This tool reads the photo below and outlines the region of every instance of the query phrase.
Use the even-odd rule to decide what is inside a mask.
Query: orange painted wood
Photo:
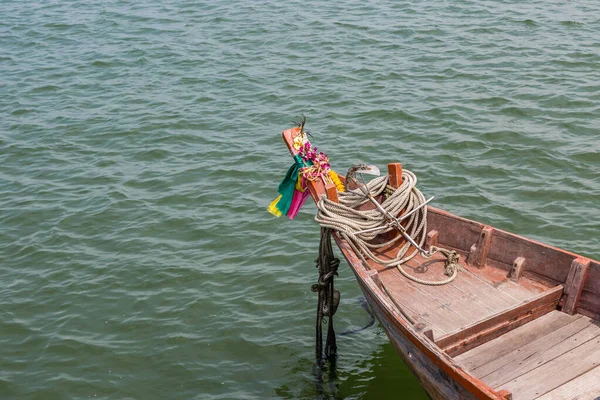
[[[339,203],[337,187],[332,183],[327,183],[325,186],[326,193],[328,199],[336,203]]]
[[[396,189],[401,186],[402,182],[402,164],[400,163],[389,163],[388,166],[388,170],[389,182],[390,186],[391,186]]]
[[[512,393],[506,390],[501,390],[497,392],[501,397],[502,399],[507,400],[513,400]]]

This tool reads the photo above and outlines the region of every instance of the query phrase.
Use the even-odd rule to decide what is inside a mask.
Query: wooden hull
[[[577,398],[593,400],[600,396],[600,381],[592,381],[600,376],[600,321],[578,315],[575,311],[595,317],[599,309],[590,308],[588,304],[596,304],[594,299],[587,304],[579,299],[569,302],[569,297],[590,291],[589,298],[595,299],[597,283],[586,281],[590,274],[594,277],[600,272],[600,263],[513,235],[511,243],[520,240],[524,242],[515,246],[520,254],[528,255],[528,251],[542,245],[544,257],[548,258],[543,264],[545,269],[550,262],[563,263],[567,271],[553,271],[554,276],[566,275],[564,285],[570,289],[563,291],[563,285],[546,283],[550,278],[542,276],[534,280],[522,276],[519,285],[509,278],[511,270],[491,267],[472,269],[484,279],[490,279],[493,283],[486,288],[511,284],[531,296],[481,320],[474,319],[472,324],[434,339],[432,331],[413,315],[409,315],[408,309],[420,300],[411,303],[410,297],[418,297],[420,293],[407,290],[413,284],[390,271],[374,264],[365,265],[345,241],[334,235],[335,240],[355,275],[367,300],[398,353],[417,378],[432,399],[513,399],[513,393],[509,389],[516,389],[514,399],[566,399]],[[501,343],[505,335],[507,341],[529,340],[532,344],[524,342],[521,348],[508,346],[506,351],[492,349],[490,360],[484,361],[493,364],[494,358],[516,359],[515,371],[519,371],[519,365],[530,363],[521,375],[511,374],[512,365],[502,365],[500,370],[504,370],[504,379],[496,372],[480,377],[468,369],[473,366],[482,375],[482,364],[470,365],[471,354],[495,342],[501,347],[507,347]],[[441,223],[438,217],[447,222],[451,218],[459,231],[462,225],[473,223],[440,210],[432,209],[434,225]],[[545,351],[542,358],[546,365],[544,374],[557,375],[555,379],[536,376],[533,372],[537,366],[528,358]],[[569,359],[571,353],[587,357],[585,362],[565,374],[560,359]],[[551,348],[531,351],[530,347],[545,341],[564,347],[559,352]],[[539,381],[534,389],[526,386],[525,378]],[[509,353],[521,351],[532,353],[521,359]],[[542,317],[557,325],[540,328]],[[437,310],[439,316],[452,311],[450,299],[445,310]],[[572,302],[570,314],[557,311]],[[447,295],[451,289],[430,289],[439,291],[441,298]],[[586,274],[577,278],[582,262],[586,267]],[[459,247],[453,247],[469,259],[469,254]],[[561,336],[552,332],[554,328],[568,333]],[[586,342],[584,347],[579,347],[578,339]],[[572,345],[564,344],[563,339],[572,340]],[[457,280],[471,273],[467,270]],[[509,235],[500,231],[500,238]],[[457,282],[454,286],[459,288],[463,283]],[[509,378],[516,380],[501,384]],[[477,252],[473,245],[470,252]],[[481,224],[481,230],[488,230]],[[536,330],[533,334],[526,330]]]
[[[347,244],[336,238],[338,245],[352,269],[365,296],[375,315],[398,353],[405,363],[419,380],[425,390],[432,399],[474,399],[478,397],[471,392],[481,393],[485,398],[503,399],[502,395],[495,393],[481,382],[459,371],[450,358],[436,349],[434,344],[421,332],[417,332],[388,298],[380,286],[377,275],[366,269]]]
[[[450,284],[439,286],[424,285],[407,278],[404,273],[428,281],[444,280],[443,267],[444,257],[439,254],[427,259],[419,255],[402,266],[405,272],[401,274],[396,267],[386,267],[369,260],[363,262],[345,241],[335,234],[333,236],[352,270],[367,300],[398,353],[433,399],[591,399],[600,398],[600,262],[436,209],[428,206],[428,217],[426,247],[436,246],[455,251],[460,255],[461,270]],[[338,198],[335,187],[317,180],[308,185],[315,202],[324,195],[334,202]],[[389,164],[388,169],[390,186],[396,187],[402,183],[401,164]],[[378,257],[392,259],[402,244],[401,240],[391,247],[378,250]],[[283,138],[294,155],[293,140],[300,132],[295,128],[283,132]]]
[[[373,311],[394,347],[404,362],[418,379],[421,385],[432,399],[438,400],[449,399],[470,399],[475,397],[453,379],[439,366],[414,344],[409,337],[402,332],[397,326],[397,321],[391,317],[384,304],[377,299],[370,291],[368,285],[361,283],[361,288],[367,300]]]

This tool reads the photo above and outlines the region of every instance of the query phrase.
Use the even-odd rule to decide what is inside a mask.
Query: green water
[[[291,161],[279,136],[303,111],[317,146],[328,153],[335,169],[342,171],[361,160],[381,166],[396,160],[417,174],[423,194],[436,196],[436,207],[595,258],[600,258],[598,231],[600,216],[600,5],[597,1],[467,2],[262,1],[248,2],[139,1],[55,1],[33,2],[0,0],[0,399],[103,399],[425,398],[424,392],[396,355],[379,325],[339,339],[338,379],[320,389],[315,384],[313,361],[315,257],[319,233],[309,204],[294,222],[272,218],[265,210]],[[365,326],[370,318],[360,305],[361,292],[344,264],[338,284],[343,298],[335,325],[339,331]]]

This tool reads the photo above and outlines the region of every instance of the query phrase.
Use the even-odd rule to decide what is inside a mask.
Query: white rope
[[[426,281],[408,274],[401,266],[418,254],[418,249],[414,248],[409,252],[411,245],[407,241],[399,247],[392,259],[382,259],[373,253],[403,239],[403,235],[397,235],[388,241],[381,243],[372,243],[375,237],[391,231],[396,231],[396,227],[388,226],[388,222],[383,214],[376,209],[366,210],[357,210],[362,205],[371,201],[358,189],[338,193],[339,203],[335,203],[323,196],[317,204],[318,212],[315,219],[321,226],[335,230],[346,241],[365,264],[370,259],[383,266],[396,266],[403,275],[416,282],[427,285],[441,285],[451,282],[457,275],[458,266],[454,263],[446,263],[446,273],[450,277],[441,281]],[[398,189],[392,191],[380,205],[392,215],[397,216],[404,210],[405,214],[418,207],[426,201],[423,195],[416,187],[417,179],[413,173],[403,169],[402,184]],[[422,207],[405,220],[406,233],[412,237],[422,249],[425,241],[427,220],[427,207]],[[367,183],[368,190],[374,197],[382,194],[388,186],[388,176],[383,176],[374,179]],[[378,227],[383,229],[369,232],[355,233]],[[427,256],[432,255],[437,249],[432,249]]]

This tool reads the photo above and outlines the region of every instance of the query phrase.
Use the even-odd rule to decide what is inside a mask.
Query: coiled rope
[[[373,253],[379,250],[390,247],[396,242],[403,239],[403,235],[397,235],[389,240],[382,242],[372,242],[376,237],[384,233],[397,230],[378,209],[364,210],[358,210],[360,206],[370,201],[360,190],[352,190],[338,193],[339,203],[334,202],[323,196],[317,204],[318,212],[315,219],[322,227],[337,231],[341,238],[347,241],[352,249],[366,265],[368,259],[384,266],[396,266],[405,277],[420,284],[436,286],[446,284],[454,280],[458,271],[458,254],[454,251],[432,247],[424,256],[429,257],[438,251],[446,256],[445,273],[449,278],[439,281],[430,281],[421,279],[408,274],[401,266],[417,255],[419,250],[414,248],[409,252],[411,246],[408,241],[399,247],[394,257],[390,259],[382,259]],[[385,199],[380,205],[392,215],[398,216],[403,209],[406,214],[418,207],[425,201],[423,194],[416,188],[417,178],[413,173],[403,169],[402,184],[397,190],[390,186],[388,176],[382,176],[374,179],[367,183],[367,189],[374,196],[384,195]],[[406,219],[405,230],[422,248],[425,241],[427,221],[427,207],[422,207]],[[378,227],[383,229],[369,232],[362,232]]]

